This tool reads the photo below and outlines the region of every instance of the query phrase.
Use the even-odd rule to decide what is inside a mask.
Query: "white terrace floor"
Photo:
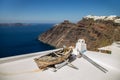
[[[38,57],[39,54],[41,54],[41,52],[36,55],[32,55],[28,57],[26,56],[25,58],[16,60],[14,59],[13,58],[11,62],[9,58],[8,59],[7,61],[7,57],[3,62],[3,59],[0,59],[0,80],[120,80],[120,48],[112,47],[115,48],[114,53],[110,54],[105,54],[97,52],[89,51],[87,51],[85,52],[86,56],[87,56],[96,62],[100,65],[108,70],[108,72],[106,73],[103,72],[94,66],[86,60],[83,58],[78,58],[74,61],[71,63],[74,65],[78,68],[80,68],[77,70],[72,68],[68,66],[67,65],[63,67],[56,72],[51,72],[53,71],[47,70],[43,71],[39,70],[36,64],[33,59],[36,57]],[[14,58],[18,59],[15,57],[14,57]],[[42,53],[44,53],[43,51]]]

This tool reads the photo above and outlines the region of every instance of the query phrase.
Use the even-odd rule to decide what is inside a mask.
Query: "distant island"
[[[38,39],[43,42],[51,45],[57,48],[62,47],[64,46],[62,45],[71,46],[75,46],[75,44],[79,38],[81,38],[85,39],[85,40],[88,45],[89,46],[87,46],[89,50],[97,50],[97,48],[109,45],[113,43],[115,41],[120,41],[120,17],[118,16],[113,15],[111,16],[95,16],[90,15],[83,17],[82,20],[78,21],[77,23],[73,23],[68,20],[66,20],[63,22],[59,24],[53,25],[55,26],[46,32],[40,35]]]
[[[28,26],[32,24],[29,23],[0,23],[0,26]]]

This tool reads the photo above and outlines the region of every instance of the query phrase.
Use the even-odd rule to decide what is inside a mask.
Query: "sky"
[[[106,16],[112,15],[116,15],[120,16],[120,0],[0,0],[0,23],[13,23],[17,22],[28,23],[56,23],[61,22],[65,20],[70,20],[71,22],[75,22],[79,21],[83,17],[89,15]]]

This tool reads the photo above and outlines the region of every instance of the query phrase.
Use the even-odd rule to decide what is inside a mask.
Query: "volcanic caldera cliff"
[[[52,28],[46,32],[39,36],[39,40],[43,42],[51,45],[57,47],[55,48],[63,47],[63,45],[70,46],[75,46],[75,42],[76,43],[78,39],[82,38],[85,39],[85,40],[87,44],[87,48],[90,50],[97,50],[97,48],[102,47],[108,45],[109,45],[114,41],[120,41],[120,23],[118,22],[115,22],[114,23],[115,19],[115,17],[113,21],[110,17],[110,20],[97,19],[92,18],[85,17],[77,23],[72,23],[67,20],[65,20],[65,21],[61,23],[56,25]],[[116,20],[117,18],[119,22],[119,20],[119,17],[116,18]],[[104,18],[106,19],[106,17]]]

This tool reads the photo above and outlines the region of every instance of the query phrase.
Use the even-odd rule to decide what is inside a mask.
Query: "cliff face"
[[[72,23],[68,21],[67,20],[57,25],[56,25],[51,29],[39,36],[39,40],[40,40],[45,43],[49,44],[58,48],[61,47],[63,47],[63,45],[70,46],[75,46],[75,42],[76,43],[78,39],[82,38],[86,40],[87,46],[89,50],[95,50],[100,47],[104,46],[109,45],[114,41],[120,41],[120,23],[114,23],[113,21],[109,20],[105,21],[101,20],[96,20],[83,18],[82,20],[75,24],[76,23]]]

